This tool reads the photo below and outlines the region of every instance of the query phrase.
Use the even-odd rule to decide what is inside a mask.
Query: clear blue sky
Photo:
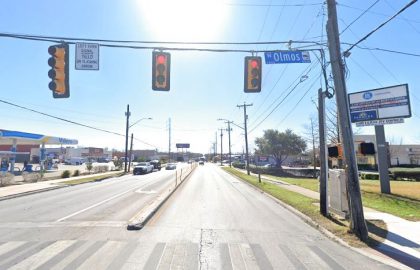
[[[263,65],[263,88],[260,94],[243,94],[243,59],[247,53],[172,52],[171,81],[171,92],[156,92],[151,89],[151,51],[100,47],[100,71],[74,71],[74,45],[71,46],[71,98],[54,100],[48,86],[47,48],[53,43],[22,40],[0,37],[0,98],[11,102],[75,121],[121,133],[125,132],[124,112],[128,103],[132,109],[132,121],[145,117],[153,117],[152,121],[144,121],[131,129],[136,137],[166,152],[168,143],[166,124],[168,117],[172,118],[173,135],[172,142],[189,142],[195,152],[208,152],[214,139],[216,130],[226,126],[216,118],[226,118],[243,125],[243,114],[235,105],[245,102],[254,104],[248,109],[250,130],[268,113],[263,114],[269,107],[311,64]],[[306,40],[321,41],[326,19],[323,15],[322,1],[253,0],[171,1],[98,1],[45,1],[16,0],[3,2],[0,11],[0,32],[70,37],[125,40],[236,42]],[[409,143],[420,143],[420,82],[419,73],[420,57],[406,56],[384,52],[363,50],[355,48],[347,61],[349,73],[347,83],[350,92],[404,83],[409,84],[413,117],[402,124],[386,126],[387,139]],[[124,138],[72,125],[6,105],[0,104],[1,123],[0,128],[38,133],[78,139],[81,145],[123,149]],[[320,67],[315,64],[307,80],[299,85],[283,104],[249,135],[252,150],[255,137],[261,136],[264,129],[272,128],[283,130],[290,128],[301,135],[311,115],[316,115],[315,101],[319,82]],[[420,4],[416,3],[408,10],[370,37],[362,45],[420,54]],[[341,35],[341,41],[351,43],[356,41],[404,6],[409,0],[382,0]],[[343,29],[375,1],[359,1],[341,0],[338,7],[339,27]],[[233,127],[232,140],[234,151],[242,151],[243,137],[239,128]],[[211,46],[215,48],[288,49],[284,45],[236,46]],[[135,142],[135,148],[152,148],[139,142]],[[372,134],[374,128],[364,128],[361,133]],[[283,4],[303,4],[303,6],[280,6]],[[227,149],[227,136],[224,136],[224,149]],[[290,112],[302,97],[295,110]],[[317,60],[311,55],[313,64]]]

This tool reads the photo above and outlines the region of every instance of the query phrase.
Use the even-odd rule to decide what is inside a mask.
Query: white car
[[[153,172],[154,166],[148,162],[140,162],[134,167],[133,172],[134,175],[139,174],[145,174]]]

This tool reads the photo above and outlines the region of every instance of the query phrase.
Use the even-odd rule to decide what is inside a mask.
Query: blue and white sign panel
[[[265,52],[264,54],[265,58],[265,63],[268,64],[277,64],[298,63],[311,63],[309,51],[273,51],[269,52]]]
[[[396,123],[401,123],[401,119],[411,117],[411,112],[408,88],[407,84],[388,87],[348,94],[349,105],[351,121],[353,123],[363,122],[363,125],[376,125]],[[397,121],[382,121],[385,120],[390,120],[392,119],[400,119]]]

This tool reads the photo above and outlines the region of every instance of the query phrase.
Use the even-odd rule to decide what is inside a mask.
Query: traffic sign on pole
[[[311,63],[309,51],[302,51],[296,50],[298,51],[276,51],[266,52],[264,53],[265,59],[265,63],[268,64],[277,64],[298,63]]]

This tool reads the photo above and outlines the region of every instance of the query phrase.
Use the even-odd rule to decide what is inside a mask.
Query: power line
[[[271,1],[270,4],[261,4],[243,3],[224,3],[225,5],[232,6],[241,6],[260,7],[265,7],[269,6],[280,7],[293,7],[312,6],[316,6],[323,5],[323,3],[321,2],[315,3],[311,3],[293,4],[271,4]]]
[[[356,18],[348,25],[347,26],[346,28],[339,33],[339,35],[343,34],[347,29],[357,21],[364,15],[374,6],[381,0],[377,0],[365,10]]]
[[[357,48],[365,50],[369,50],[373,51],[373,50],[386,52],[398,54],[409,56],[420,57],[420,54],[405,52],[393,50],[381,48],[373,48],[357,46]]]
[[[358,41],[355,43],[343,53],[344,56],[348,56],[350,51],[356,46],[360,43],[367,39],[370,36],[381,28],[404,11],[415,3],[417,2],[417,0],[413,0],[411,1],[399,11],[387,20],[377,27],[370,32]]]
[[[45,116],[62,121],[76,125],[102,132],[114,135],[121,136],[125,137],[125,135],[123,134],[107,130],[100,128],[95,127],[77,122],[60,117],[56,116],[36,110],[23,106],[7,101],[0,99],[0,102],[5,104],[25,110]],[[139,139],[135,139],[147,145],[157,148],[156,146],[143,141]]]

